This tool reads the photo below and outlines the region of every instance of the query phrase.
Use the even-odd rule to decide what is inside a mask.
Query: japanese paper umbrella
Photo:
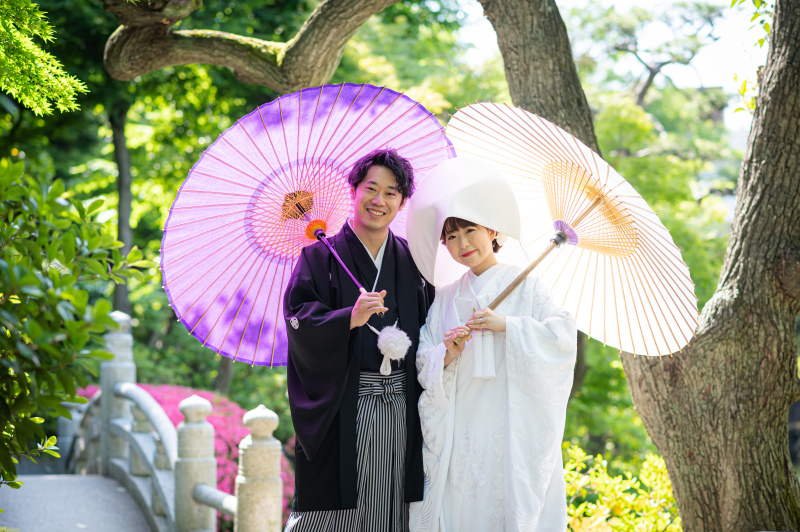
[[[521,216],[522,243],[531,258],[539,255],[523,273],[521,279],[535,268],[540,278],[551,290],[556,302],[572,313],[580,329],[603,343],[634,354],[656,356],[678,352],[692,339],[697,323],[697,300],[688,268],[670,234],[646,202],[629,183],[598,155],[571,135],[541,117],[515,107],[491,103],[477,103],[459,110],[447,124],[447,133],[459,155],[466,154],[492,161],[505,174],[515,192]],[[497,300],[504,298],[516,285],[512,284]]]
[[[369,85],[340,84],[305,89],[263,105],[228,128],[203,154],[183,183],[170,210],[162,243],[162,269],[165,291],[178,318],[195,338],[220,355],[255,365],[281,366],[286,364],[286,334],[282,308],[283,294],[295,263],[303,247],[316,242],[315,233],[336,234],[353,210],[347,176],[356,160],[378,148],[392,148],[411,162],[417,178],[455,153],[436,118],[421,105],[401,93]],[[404,236],[404,219],[399,214],[392,226],[395,233]]]

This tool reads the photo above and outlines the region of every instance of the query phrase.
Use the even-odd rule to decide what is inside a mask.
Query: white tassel
[[[379,333],[375,328],[368,324],[369,328],[378,335],[377,345],[380,351],[384,356],[380,369],[381,375],[389,375],[391,372],[391,360],[402,360],[406,355],[411,345],[411,341],[408,335],[396,326],[397,321],[394,325],[385,327]]]

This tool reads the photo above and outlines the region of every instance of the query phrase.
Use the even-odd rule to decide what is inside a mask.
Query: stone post
[[[62,461],[66,462],[70,454],[71,448],[81,419],[80,404],[64,401],[60,404],[70,412],[71,419],[59,415],[57,429],[57,444]]]
[[[193,498],[193,491],[196,485],[203,484],[216,488],[217,466],[214,451],[214,427],[205,420],[212,410],[210,401],[195,395],[180,401],[179,408],[186,419],[178,425],[178,458],[175,464],[175,532],[187,532],[203,530],[216,530],[216,510],[207,506],[196,503]]]
[[[132,411],[134,420],[132,430],[133,433],[144,434],[152,436],[153,428],[146,415],[141,409],[133,404]],[[150,474],[146,461],[137,452],[130,452],[129,455],[131,474],[135,476],[149,476]]]
[[[108,474],[108,466],[110,458],[125,458],[129,452],[127,442],[121,438],[111,435],[109,429],[111,419],[119,418],[132,419],[130,404],[128,400],[116,397],[113,392],[114,385],[118,382],[136,382],[136,370],[132,353],[133,338],[130,332],[131,326],[131,317],[119,311],[114,311],[109,315],[117,323],[118,329],[105,335],[106,344],[105,349],[115,357],[111,360],[102,362],[100,370],[100,381],[103,392],[101,396],[101,460],[102,474]]]
[[[237,499],[237,510],[234,528],[234,532],[280,532],[282,523],[282,499],[283,485],[281,475],[281,446],[279,441],[271,435],[278,425],[278,416],[262,404],[245,414],[243,420],[250,432],[240,443],[239,468],[235,483],[235,492]]]

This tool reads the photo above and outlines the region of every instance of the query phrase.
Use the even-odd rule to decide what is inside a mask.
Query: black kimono
[[[356,423],[359,377],[361,371],[376,368],[376,335],[366,326],[350,329],[351,310],[359,295],[358,289],[324,245],[319,242],[303,249],[284,296],[284,313],[287,324],[289,351],[287,374],[290,405],[296,436],[296,483],[293,510],[297,512],[354,509],[357,501],[357,468]],[[415,362],[419,333],[434,295],[433,287],[425,283],[414,263],[406,241],[389,231],[378,290],[387,289],[386,306],[397,313],[400,327],[413,341],[405,360],[407,438],[405,462],[405,502],[421,501],[423,497],[422,439],[417,404],[422,390],[417,380]],[[346,222],[341,231],[329,240],[343,261],[370,292],[375,278],[368,278],[370,269],[375,270],[368,253]],[[386,276],[394,273],[394,289],[385,285]],[[370,324],[379,318],[373,314]]]

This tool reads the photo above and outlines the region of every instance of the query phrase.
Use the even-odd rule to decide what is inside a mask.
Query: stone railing
[[[117,479],[135,499],[153,532],[183,532],[216,530],[216,511],[233,517],[236,532],[271,532],[280,530],[282,518],[282,482],[280,474],[281,445],[272,435],[278,424],[278,416],[262,405],[244,415],[243,421],[251,433],[240,442],[239,468],[235,483],[235,496],[216,489],[217,466],[214,451],[214,427],[205,419],[212,411],[210,401],[194,395],[181,401],[179,408],[185,419],[176,429],[160,405],[144,390],[136,385],[136,371],[132,351],[131,319],[123,313],[115,312],[111,314],[119,327],[117,331],[106,335],[106,350],[114,355],[114,359],[102,363],[100,373],[101,390],[85,405],[66,405],[73,413],[73,421],[61,420],[59,427],[59,443],[62,449],[68,449],[67,472],[82,474],[102,474]]]

